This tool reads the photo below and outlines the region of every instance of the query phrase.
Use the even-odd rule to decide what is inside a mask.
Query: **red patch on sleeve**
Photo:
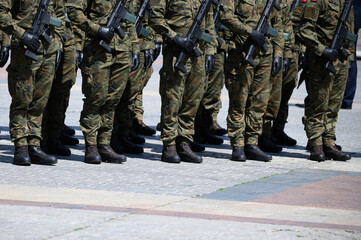
[[[302,0],[302,3],[306,3],[306,0]]]
[[[313,2],[317,2],[317,0],[310,0]]]

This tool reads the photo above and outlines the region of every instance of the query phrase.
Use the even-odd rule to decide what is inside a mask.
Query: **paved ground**
[[[203,155],[204,163],[197,165],[186,163],[172,165],[160,162],[161,146],[159,135],[146,138],[145,153],[140,156],[129,155],[126,163],[121,165],[103,164],[96,166],[83,164],[84,142],[79,129],[78,119],[82,107],[81,78],[72,90],[70,107],[67,116],[67,124],[74,127],[81,144],[72,149],[72,157],[60,158],[56,167],[40,166],[21,167],[12,165],[13,147],[9,140],[8,117],[10,98],[7,90],[6,72],[0,71],[0,172],[0,239],[204,239],[361,239],[361,145],[360,141],[361,93],[357,92],[353,110],[341,110],[337,131],[339,144],[353,156],[347,163],[331,161],[317,163],[307,160],[309,153],[304,150],[306,139],[301,120],[303,109],[296,107],[295,103],[302,103],[305,95],[304,85],[296,91],[291,101],[290,118],[286,131],[298,140],[298,146],[285,148],[284,152],[273,156],[273,161],[269,163],[250,161],[239,163],[229,161],[231,150],[228,139],[224,136],[225,144],[219,147],[209,145]],[[160,102],[158,94],[158,74],[154,74],[145,91],[145,122],[154,127],[159,120]],[[228,105],[227,92],[223,91],[223,106],[218,121],[224,126]],[[159,70],[160,62],[156,62],[155,73]]]

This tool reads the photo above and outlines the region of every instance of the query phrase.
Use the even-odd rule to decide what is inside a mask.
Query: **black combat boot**
[[[111,138],[111,140],[110,145],[113,150],[117,153],[120,154],[124,154],[125,152],[123,146],[121,145],[117,136],[113,134]]]
[[[84,162],[90,164],[100,164],[101,162],[101,156],[99,154],[98,149],[96,145],[90,145],[86,146]]]
[[[215,135],[220,136],[226,135],[227,134],[227,130],[223,128],[219,125],[217,121],[213,121],[211,128],[211,132]]]
[[[129,137],[131,141],[135,144],[143,144],[145,143],[145,139],[136,133],[135,131],[131,130],[129,132]]]
[[[212,133],[209,131],[202,131],[201,134],[202,138],[203,138],[205,143],[208,144],[215,145],[219,145],[223,144],[223,139],[216,136]]]
[[[63,156],[70,156],[71,154],[71,152],[69,148],[65,146],[64,145],[58,138],[49,137],[46,141],[46,148],[45,152],[46,152],[49,154],[51,154]]]
[[[63,133],[69,136],[74,136],[75,134],[75,130],[64,124],[64,127],[62,131]]]
[[[323,146],[324,153],[326,157],[326,159],[332,159],[338,161],[346,161],[351,159],[351,157],[347,154],[346,154],[338,149],[336,146],[325,146],[324,148]]]
[[[177,164],[181,162],[181,160],[178,154],[177,155],[176,147],[175,145],[172,145],[168,146],[163,146],[162,154],[161,159],[161,161],[171,163],[175,163]]]
[[[325,161],[326,159],[325,155],[323,151],[323,146],[314,146],[316,147],[311,147],[310,160],[321,162],[321,161]]]
[[[244,151],[244,147],[242,146],[238,147],[233,147],[233,149],[231,159],[233,161],[245,162],[246,160],[246,156]]]
[[[124,149],[125,153],[134,154],[140,154],[144,152],[144,150],[142,146],[132,143],[129,137],[126,137],[122,136],[118,138],[120,143]]]
[[[205,151],[205,146],[202,145],[195,141],[193,143],[192,141],[189,145],[191,149],[195,152],[201,152]]]
[[[53,156],[48,155],[44,152],[41,150],[40,146],[37,146],[29,145],[28,148],[29,155],[31,159],[31,163],[35,164],[46,165],[53,165],[57,163],[57,159]]]
[[[247,159],[252,160],[268,162],[272,160],[272,156],[269,155],[265,153],[256,145],[246,145],[244,151],[245,149],[245,154]]]
[[[101,157],[102,162],[113,163],[117,163],[119,164],[127,161],[125,156],[121,154],[117,154],[110,146],[111,145],[98,145],[98,150],[99,154]]]
[[[15,147],[14,157],[13,162],[13,164],[23,166],[30,166],[31,164],[31,160],[29,156],[28,150],[28,146],[24,146],[20,147]]]
[[[65,134],[63,132],[61,133],[59,138],[61,142],[65,145],[75,146],[75,145],[79,144],[79,140],[77,138],[73,137],[70,136]]]
[[[178,144],[177,148],[177,152],[181,159],[181,161],[195,163],[202,163],[202,157],[201,157],[194,153],[186,142],[181,142],[183,143]]]
[[[156,131],[148,126],[141,120],[135,119],[134,117],[132,127],[135,132],[136,133],[142,135],[148,136],[152,136],[152,135],[156,134]]]
[[[269,138],[265,136],[261,135],[259,138],[258,146],[262,151],[267,152],[279,153],[280,152],[283,150],[282,147],[276,144]]]
[[[277,143],[281,145],[290,146],[295,146],[297,143],[298,142],[294,139],[290,137],[285,133],[283,129],[279,128],[273,128],[273,132],[272,130],[273,136],[277,139]]]

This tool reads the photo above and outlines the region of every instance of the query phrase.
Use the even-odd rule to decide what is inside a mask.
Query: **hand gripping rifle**
[[[335,50],[341,54],[342,59],[346,59],[350,54],[344,47],[346,42],[346,40],[348,40],[352,42],[356,42],[357,38],[357,36],[347,31],[346,27],[346,23],[351,9],[353,4],[353,0],[346,0],[345,3],[342,13],[341,17],[336,28],[330,48]],[[326,69],[333,73],[334,74],[336,74],[336,70],[333,65],[331,61],[327,61],[326,66],[325,64]]]
[[[274,7],[279,11],[281,9],[279,5],[277,3],[276,5],[276,0],[268,0],[267,4],[262,14],[257,26],[255,30],[260,32],[265,35],[269,34],[270,35],[274,37],[277,37],[278,33],[279,32],[268,24],[268,20],[272,11]],[[256,65],[253,59],[253,56],[256,49],[256,44],[252,43],[249,49],[245,58],[245,59],[248,63],[254,67]],[[262,52],[267,52],[268,48],[267,44],[265,43],[261,48]]]
[[[204,0],[196,16],[196,18],[192,24],[189,31],[187,35],[187,38],[193,42],[195,46],[194,50],[193,48],[193,53],[198,57],[202,55],[201,51],[197,48],[197,46],[200,40],[210,43],[211,41],[212,36],[202,31],[201,26],[203,20],[207,14],[210,9],[212,3],[216,4],[215,0]],[[184,50],[182,50],[178,57],[174,67],[179,70],[185,74],[187,71],[183,63],[189,53],[188,53]]]
[[[120,38],[124,38],[126,34],[122,28],[121,29],[121,25],[126,19],[127,13],[128,13],[126,9],[125,10],[125,5],[127,0],[118,0],[115,7],[112,12],[108,19],[108,23],[107,21],[106,27],[118,34]],[[102,39],[99,43],[100,47],[101,45],[109,54],[111,51],[111,49],[109,45],[103,40]]]
[[[139,38],[141,36],[145,38],[148,38],[149,34],[149,31],[142,26],[142,22],[147,11],[149,11],[149,4],[150,0],[144,0],[143,3],[140,8],[136,17],[135,25],[137,34]]]
[[[59,27],[63,26],[62,25],[62,21],[59,19],[54,18],[47,14],[47,10],[49,3],[50,0],[41,0],[31,28],[29,32],[31,34],[38,40],[39,40],[41,36],[46,42],[50,44],[52,40],[52,39],[46,32],[49,27],[49,25],[53,25]],[[33,49],[27,48],[27,49],[24,54],[27,57],[35,61],[38,61],[38,56],[34,53],[38,50],[37,49]]]

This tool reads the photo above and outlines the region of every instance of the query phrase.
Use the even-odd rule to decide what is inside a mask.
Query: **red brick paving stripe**
[[[320,181],[307,184],[302,186],[289,189],[279,193],[271,194],[261,198],[253,200],[252,202],[263,203],[287,205],[311,207],[336,209],[347,210],[356,210],[361,211],[361,176],[338,175],[338,176]]]
[[[312,222],[296,221],[276,219],[256,218],[224,215],[212,214],[195,213],[185,212],[167,211],[157,210],[150,210],[138,208],[130,208],[92,205],[74,204],[60,203],[44,202],[28,201],[14,200],[0,199],[0,204],[5,205],[27,206],[38,207],[44,207],[62,209],[68,209],[96,211],[111,212],[119,212],[138,215],[148,215],[155,216],[176,217],[181,218],[200,219],[209,220],[224,221],[241,222],[256,223],[276,225],[295,226],[305,227],[322,228],[335,229],[348,230],[361,231],[361,226],[349,225],[336,224],[322,223]]]

